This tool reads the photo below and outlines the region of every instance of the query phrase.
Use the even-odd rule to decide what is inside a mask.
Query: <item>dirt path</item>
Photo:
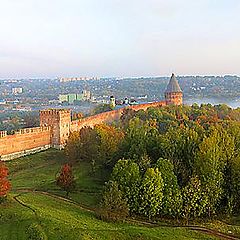
[[[148,222],[147,222],[140,220],[128,219],[129,223],[141,225],[150,228],[158,227],[175,228],[185,228],[191,230],[196,231],[216,237],[220,239],[229,240],[240,240],[240,238],[235,236],[220,232],[216,230],[209,229],[201,226],[194,226],[168,225],[164,225]],[[18,199],[21,196],[21,193],[25,193],[27,192],[36,193],[48,196],[65,202],[70,203],[77,207],[81,209],[92,213],[96,213],[96,209],[84,205],[76,202],[64,197],[47,192],[43,191],[40,191],[32,189],[21,189],[17,190],[20,194],[19,194],[13,198],[18,202],[18,203],[27,208],[33,211],[37,219],[39,219],[35,210]]]

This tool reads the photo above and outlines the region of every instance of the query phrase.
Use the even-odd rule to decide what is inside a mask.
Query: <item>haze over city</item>
[[[199,1],[185,0],[172,0],[168,1],[158,0],[104,0],[100,1],[96,0],[43,0],[39,1],[27,0],[18,1],[11,0],[9,1],[1,1],[0,25],[1,29],[0,48],[0,78],[7,78],[46,77],[67,76],[163,76],[175,72],[180,75],[210,75],[239,74],[240,50],[239,43],[240,39],[239,20],[240,1],[235,0],[203,0]]]

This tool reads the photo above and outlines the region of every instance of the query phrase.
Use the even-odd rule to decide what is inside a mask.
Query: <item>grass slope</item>
[[[11,161],[7,162],[10,172],[10,178],[12,185],[14,191],[22,189],[32,189],[46,191],[54,193],[60,195],[65,196],[65,193],[61,191],[61,189],[56,186],[55,182],[55,178],[61,167],[66,161],[65,157],[62,151],[51,149],[50,150]],[[95,206],[99,201],[102,188],[104,183],[107,178],[108,173],[99,171],[93,176],[91,173],[91,169],[89,164],[85,163],[81,163],[76,165],[73,169],[74,175],[76,182],[76,191],[68,196],[73,200],[88,206]]]
[[[3,207],[1,205],[1,213],[5,218],[0,225],[0,239],[7,240],[26,239],[27,237],[25,232],[30,223],[34,222],[40,225],[48,239],[67,239],[71,240],[80,239],[157,239],[214,239],[206,235],[200,234],[196,232],[182,228],[172,228],[164,227],[148,228],[135,225],[107,223],[97,219],[94,214],[78,207],[74,204],[39,193],[23,193],[16,198],[28,207],[24,207],[13,199],[8,204]]]
[[[90,168],[87,164],[81,163],[74,170],[78,191],[70,195],[70,199],[77,203],[72,203],[61,197],[66,195],[55,185],[55,176],[62,164],[66,161],[62,152],[53,149],[26,157],[14,160],[7,163],[10,170],[10,177],[13,188],[9,197],[9,201],[0,206],[0,240],[18,240],[27,239],[26,231],[31,223],[36,223],[47,237],[47,239],[64,239],[68,240],[83,239],[179,239],[215,239],[215,238],[184,228],[156,227],[152,228],[136,225],[124,223],[125,224],[107,223],[97,219],[94,213],[85,209],[81,208],[79,204],[93,208],[99,203],[101,189],[108,173],[104,172],[98,172],[94,177],[90,173]],[[52,195],[44,194],[46,191]],[[44,192],[35,191],[33,190],[40,190]]]

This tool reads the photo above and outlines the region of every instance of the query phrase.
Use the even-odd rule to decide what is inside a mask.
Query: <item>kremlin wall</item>
[[[7,135],[7,131],[0,131],[0,152],[1,160],[5,161],[42,151],[52,147],[55,148],[62,149],[64,146],[71,132],[78,131],[84,127],[92,127],[98,124],[105,123],[110,123],[119,120],[125,108],[121,108],[121,109],[105,112],[78,120],[71,121],[71,111],[64,109],[49,109],[40,111],[40,127],[22,129],[16,132],[12,135]],[[182,92],[173,73],[165,92],[165,100],[157,102],[135,105],[126,107],[136,111],[141,110],[145,110],[151,107],[159,107],[172,104],[177,105],[182,105]]]

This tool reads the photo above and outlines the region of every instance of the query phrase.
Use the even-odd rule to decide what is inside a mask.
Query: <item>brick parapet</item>
[[[11,135],[4,135],[4,136],[0,138],[0,155],[2,159],[8,159],[8,154],[12,159],[13,157],[14,156],[19,156],[19,154],[15,154],[15,153],[19,153],[24,154],[24,150],[27,155],[31,149],[42,149],[42,147],[51,145],[51,127],[37,127],[35,128],[30,128],[22,129]]]

